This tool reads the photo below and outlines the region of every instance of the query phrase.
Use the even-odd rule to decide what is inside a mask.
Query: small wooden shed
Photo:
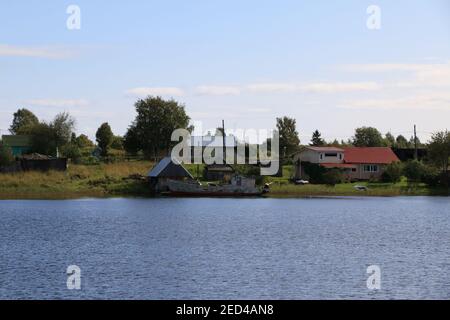
[[[147,175],[152,189],[153,191],[158,192],[168,191],[168,180],[194,180],[194,178],[184,166],[176,160],[169,157],[164,157],[158,164],[153,167]]]

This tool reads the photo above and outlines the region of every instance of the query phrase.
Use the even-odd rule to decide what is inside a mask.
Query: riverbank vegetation
[[[58,114],[49,122],[39,120],[29,109],[19,109],[14,115],[10,130],[12,135],[25,135],[30,137],[29,151],[71,159],[67,172],[21,172],[1,174],[0,185],[0,198],[62,198],[120,196],[149,196],[150,192],[144,176],[152,167],[157,159],[167,155],[174,144],[170,139],[173,131],[179,128],[193,130],[184,105],[172,100],[165,100],[159,97],[148,97],[135,102],[136,116],[124,136],[114,135],[113,130],[107,122],[101,124],[95,135],[95,143],[86,134],[75,134],[76,120],[66,112]],[[238,174],[256,176],[258,183],[271,183],[271,196],[299,197],[308,196],[347,196],[448,195],[449,178],[450,135],[448,131],[435,132],[428,143],[423,143],[415,136],[408,140],[402,135],[395,137],[389,132],[384,135],[375,128],[369,127],[356,128],[354,136],[346,140],[325,141],[318,129],[313,132],[311,140],[304,145],[314,146],[332,146],[381,147],[404,148],[415,151],[414,157],[401,163],[393,163],[387,167],[380,181],[350,183],[341,178],[339,171],[334,169],[318,173],[314,184],[296,185],[292,179],[293,175],[292,156],[302,147],[296,119],[285,117],[276,118],[276,128],[280,135],[280,156],[283,164],[282,177],[258,177],[259,168],[238,165],[234,166]],[[0,142],[0,169],[10,166],[16,161],[10,147]],[[185,165],[195,178],[202,180],[204,165]],[[426,156],[418,157],[418,148],[426,151]],[[358,190],[355,185],[363,186],[363,191]]]

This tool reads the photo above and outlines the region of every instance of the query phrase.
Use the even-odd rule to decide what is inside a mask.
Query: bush
[[[61,148],[61,154],[62,156],[70,159],[75,162],[79,162],[79,161],[81,157],[81,151],[79,147],[75,144],[73,143],[69,143]]]
[[[400,182],[402,175],[403,171],[403,167],[401,163],[399,162],[393,162],[386,167],[384,172],[383,173],[381,178],[383,183],[384,182],[395,183]]]
[[[323,177],[324,175],[327,171],[327,169],[317,164],[306,162],[302,162],[301,164],[304,168],[305,173],[309,176],[309,179],[310,183],[315,184],[320,184],[324,183],[324,179]]]
[[[335,185],[343,182],[343,176],[341,172],[337,169],[331,169],[324,173],[322,178],[323,180],[324,185],[325,184],[334,186]]]
[[[415,160],[411,160],[406,163],[403,170],[404,175],[407,177],[409,183],[414,183],[421,182],[426,172],[426,168],[425,166],[422,162]]]
[[[15,160],[12,152],[11,148],[5,145],[1,144],[0,145],[0,167],[4,166],[8,166],[14,163]]]

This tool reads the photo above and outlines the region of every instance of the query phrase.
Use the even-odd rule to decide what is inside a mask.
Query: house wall
[[[321,152],[308,149],[304,149],[306,150],[301,151],[298,156],[297,158],[301,160],[301,161],[315,163],[343,163],[344,161],[344,152]],[[327,154],[329,153],[334,153],[338,156],[334,157],[328,157]]]
[[[375,164],[357,164],[356,167],[356,171],[351,171],[348,173],[350,180],[365,180],[376,179],[380,179],[384,171],[386,166],[385,165]],[[378,170],[379,171],[373,172],[369,172],[364,170],[364,167],[367,165],[377,166]]]

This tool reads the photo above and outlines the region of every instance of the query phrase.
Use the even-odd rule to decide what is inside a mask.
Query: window
[[[367,172],[378,172],[378,166],[376,165],[364,165],[364,171]]]
[[[323,154],[320,154],[320,160],[323,160]]]
[[[339,159],[342,160],[342,154],[340,152],[339,157]]]
[[[337,157],[337,153],[325,153],[325,157]]]
[[[352,173],[353,172],[356,172],[358,170],[355,168],[351,168]]]

